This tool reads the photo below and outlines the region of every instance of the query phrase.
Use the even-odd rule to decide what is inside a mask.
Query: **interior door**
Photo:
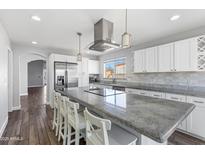
[[[168,72],[173,71],[174,67],[173,69],[173,50],[174,44],[172,43],[168,44],[166,44],[158,47],[158,58],[159,72]]]
[[[135,51],[134,56],[134,72],[137,73],[144,72],[145,70],[145,65],[144,67],[145,63],[145,50],[137,50],[139,51]]]
[[[190,39],[186,39],[188,40],[184,40],[175,42],[174,49],[174,61],[175,71],[189,71],[190,69],[190,63],[191,65],[190,56]]]
[[[148,72],[156,72],[158,71],[158,67],[157,60],[158,59],[157,56],[157,47],[152,47],[154,48],[150,48],[146,49],[146,55],[145,53],[146,59],[146,66],[145,64],[146,69],[144,69]]]

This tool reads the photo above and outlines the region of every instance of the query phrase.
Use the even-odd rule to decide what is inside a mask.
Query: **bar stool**
[[[58,135],[59,123],[59,112],[60,114],[59,110],[59,106],[61,94],[57,92],[54,91],[53,93],[54,97],[53,101],[54,103],[54,109],[53,120],[53,124],[52,128],[53,130],[56,129],[55,135],[57,136]]]
[[[69,98],[62,96],[61,95],[60,103],[60,107],[59,122],[59,132],[58,141],[60,141],[62,137],[63,141],[63,144],[66,144],[66,140],[67,128],[67,107],[66,100],[69,100]]]
[[[85,133],[83,133],[83,130],[85,130],[85,120],[83,114],[78,112],[79,108],[79,104],[71,101],[68,99],[66,99],[67,109],[67,118],[68,122],[67,125],[68,133],[67,138],[68,136],[67,140],[67,144],[71,144],[71,143],[75,142],[75,145],[79,145],[79,140],[83,137],[85,137]],[[71,136],[74,134],[75,135],[75,139],[73,140],[71,140]],[[74,131],[72,134],[71,131],[72,127],[74,130]]]
[[[135,145],[137,140],[137,137],[134,135],[128,132],[120,127],[116,125],[112,124],[112,130],[111,127],[111,121],[107,119],[104,119],[97,117],[89,112],[88,113],[87,107],[84,112],[85,119],[86,123],[86,144],[91,145],[131,145]]]

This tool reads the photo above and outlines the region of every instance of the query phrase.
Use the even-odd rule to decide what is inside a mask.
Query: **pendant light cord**
[[[126,9],[125,22],[125,32],[127,32],[127,9]]]
[[[79,53],[80,55],[81,45],[81,36],[82,34],[81,33],[77,33],[77,34],[79,37]]]

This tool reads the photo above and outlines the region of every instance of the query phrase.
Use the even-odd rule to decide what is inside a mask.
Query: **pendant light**
[[[77,34],[79,38],[79,53],[77,55],[77,61],[80,61],[78,62],[82,61],[81,47],[81,36],[82,34],[78,32]]]
[[[130,48],[131,46],[131,33],[130,35],[127,31],[127,10],[126,8],[125,21],[125,31],[122,35],[122,40],[121,44],[122,48]]]

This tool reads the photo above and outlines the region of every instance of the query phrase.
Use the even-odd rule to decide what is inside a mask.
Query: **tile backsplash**
[[[133,82],[149,84],[157,84],[172,85],[176,85],[194,87],[205,87],[205,72],[184,72],[174,73],[170,72],[172,73],[155,73],[137,74],[131,74],[127,75],[127,81],[129,82]]]

